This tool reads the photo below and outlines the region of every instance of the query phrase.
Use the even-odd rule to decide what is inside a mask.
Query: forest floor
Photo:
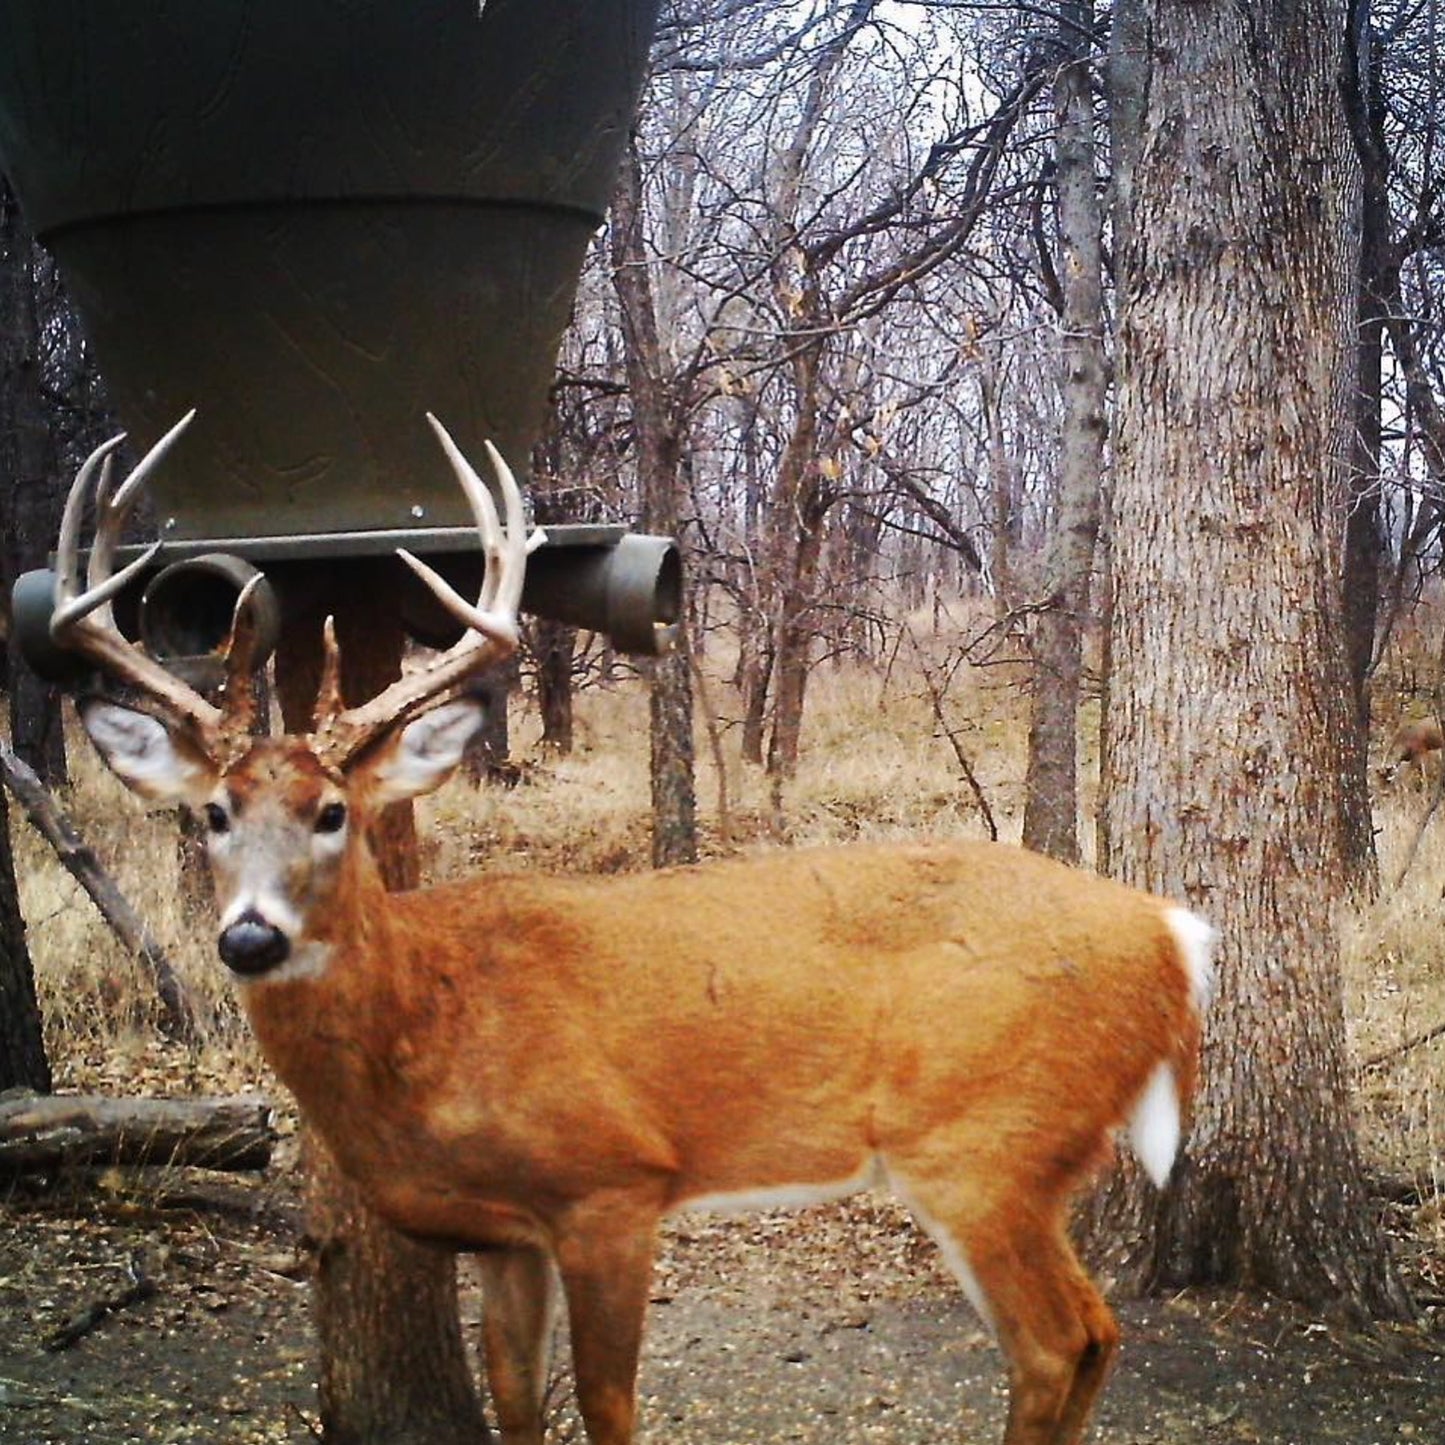
[[[176,1174],[149,1182],[112,1175],[34,1193],[14,1189],[0,1208],[0,1437],[4,1445],[129,1445],[133,1442],[299,1442],[317,1439],[317,1408],[299,1211],[285,1178],[250,1184]],[[684,1216],[670,1224],[656,1277],[641,1384],[644,1441],[689,1445],[856,1441],[908,1445],[934,1440],[998,1440],[1006,1404],[1001,1358],[919,1234],[891,1202],[869,1196],[840,1205],[746,1217]],[[1445,1310],[1426,1309],[1421,1326],[1355,1330],[1270,1302],[1192,1292],[1172,1299],[1119,1304],[1125,1341],[1091,1437],[1109,1445],[1377,1445],[1445,1442]],[[153,1287],[148,1296],[106,1315],[72,1345],[55,1349],[56,1332],[130,1290],[138,1277]],[[553,1439],[578,1442],[583,1438],[565,1403],[555,1411]],[[464,1274],[463,1316],[474,1339],[481,1299]],[[1432,1271],[1445,1261],[1414,1260]]]

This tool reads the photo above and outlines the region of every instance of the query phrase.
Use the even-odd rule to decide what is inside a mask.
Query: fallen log
[[[276,1138],[270,1104],[259,1096],[171,1099],[46,1095],[17,1091],[0,1096],[0,1175],[53,1169],[65,1166],[124,1165],[170,1165],[233,1171],[261,1170],[269,1163]]]

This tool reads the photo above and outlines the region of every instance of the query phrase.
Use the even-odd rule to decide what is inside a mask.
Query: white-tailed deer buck
[[[805,1203],[886,1182],[933,1236],[1009,1359],[1008,1445],[1065,1445],[1078,1439],[1116,1347],[1117,1325],[1065,1241],[1065,1204],[1123,1128],[1156,1183],[1168,1177],[1195,1081],[1211,930],[1185,909],[1007,846],[969,843],[836,847],[609,879],[486,875],[410,893],[384,892],[364,839],[366,820],[384,803],[435,789],[457,763],[477,717],[471,701],[445,699],[467,675],[510,650],[528,543],[515,483],[493,451],[507,522],[440,426],[432,421],[477,515],[490,565],[475,606],[414,562],[470,631],[433,664],[350,711],[337,698],[334,646],[310,735],[253,739],[243,608],[239,608],[223,705],[213,707],[121,637],[109,615],[110,556],[136,477],[111,494],[106,447],[78,475],[63,527],[55,634],[141,698],[83,702],[85,726],[114,771],[144,798],[187,802],[205,817],[220,909],[219,947],[267,1056],[340,1163],[401,1229],[480,1253],[488,1307],[485,1345],[491,1387],[506,1445],[537,1445],[556,1275],[567,1300],[579,1404],[593,1445],[625,1445],[634,1438],[634,1385],[658,1221],[677,1208]],[[97,469],[99,523],[85,587],[77,579],[78,518]]]
[[[1387,783],[1394,782],[1405,768],[1413,768],[1420,777],[1425,777],[1429,768],[1440,764],[1442,753],[1445,748],[1445,736],[1438,721],[1432,718],[1403,721],[1395,730],[1386,754],[1386,761],[1379,771],[1381,780]]]

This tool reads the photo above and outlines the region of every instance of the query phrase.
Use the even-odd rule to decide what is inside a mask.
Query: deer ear
[[[370,802],[378,805],[420,796],[440,786],[461,762],[465,749],[482,722],[482,705],[474,699],[461,698],[422,713],[362,759],[352,776],[366,791]]]
[[[148,800],[163,802],[197,802],[211,791],[217,777],[213,766],[194,742],[148,713],[107,701],[93,700],[80,706],[82,724],[105,762],[129,788]]]

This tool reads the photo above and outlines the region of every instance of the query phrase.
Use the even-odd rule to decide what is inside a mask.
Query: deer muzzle
[[[286,934],[254,910],[247,910],[236,918],[221,931],[218,940],[218,950],[223,963],[236,974],[252,977],[268,972],[285,962],[291,953],[291,944]]]

